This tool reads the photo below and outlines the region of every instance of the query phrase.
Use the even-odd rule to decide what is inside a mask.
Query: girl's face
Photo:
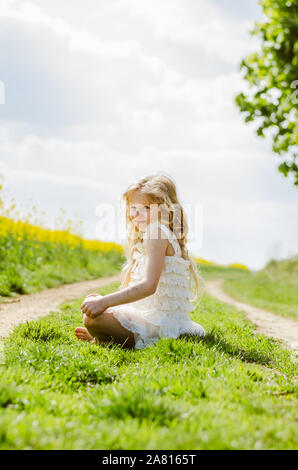
[[[137,192],[131,196],[129,203],[129,217],[132,222],[140,231],[144,232],[147,226],[152,220],[153,214],[150,214],[150,202],[146,198],[146,197],[141,194]]]

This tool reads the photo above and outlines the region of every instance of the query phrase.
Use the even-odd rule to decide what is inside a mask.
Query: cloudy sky
[[[129,184],[146,175],[161,172],[171,176],[177,184],[178,196],[189,212],[192,236],[189,248],[196,256],[224,264],[236,262],[244,263],[253,269],[262,268],[271,257],[282,258],[298,252],[297,192],[290,179],[283,178],[277,171],[278,158],[272,154],[269,142],[256,137],[253,126],[246,126],[233,101],[234,95],[247,87],[239,71],[240,59],[258,47],[257,40],[248,34],[255,21],[262,16],[256,0],[237,2],[233,0],[88,0],[81,1],[35,0],[0,0],[0,171],[7,194],[25,209],[34,203],[44,214],[50,226],[62,207],[70,218],[76,213],[83,221],[84,236],[94,239],[99,236],[100,206],[112,207],[116,215],[117,232],[114,240],[122,243],[120,197]],[[193,208],[199,208],[194,217]]]

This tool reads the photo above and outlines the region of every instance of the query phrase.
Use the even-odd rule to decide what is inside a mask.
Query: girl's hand
[[[91,318],[94,318],[105,311],[107,307],[106,303],[104,300],[104,296],[100,296],[100,298],[96,298],[96,297],[85,300],[84,301],[81,305],[82,316],[84,314],[85,314]]]
[[[87,299],[88,297],[95,296],[99,296],[99,294],[93,293],[92,293],[88,295],[84,298]]]

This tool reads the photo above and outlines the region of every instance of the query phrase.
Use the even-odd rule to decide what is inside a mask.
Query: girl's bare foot
[[[75,334],[77,338],[78,339],[82,341],[91,341],[95,343],[95,338],[92,337],[92,336],[87,329],[88,328],[80,327],[76,327],[75,330]]]

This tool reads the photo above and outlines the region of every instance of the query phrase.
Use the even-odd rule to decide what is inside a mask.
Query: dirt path
[[[97,292],[102,287],[109,285],[110,283],[120,281],[120,273],[110,277],[67,284],[54,288],[47,289],[38,293],[22,295],[14,299],[9,298],[0,304],[0,338],[7,336],[18,323],[33,320],[47,315],[52,311],[59,311],[59,306],[63,303],[85,296],[93,292]]]
[[[47,315],[52,311],[59,311],[59,307],[62,303],[74,300],[87,295],[92,292],[97,292],[100,288],[109,285],[110,283],[120,281],[120,273],[110,277],[62,285],[56,288],[47,289],[38,293],[22,295],[15,299],[6,299],[0,306],[0,338],[7,336],[18,323],[28,320],[34,320]],[[294,350],[298,350],[298,322],[290,319],[284,318],[261,309],[239,301],[225,293],[223,289],[223,279],[219,279],[206,282],[206,290],[209,294],[222,301],[232,305],[246,313],[247,318],[255,324],[258,332],[279,339],[283,340],[284,344]]]
[[[241,310],[245,312],[248,319],[256,325],[257,332],[282,340],[285,346],[297,351],[298,349],[298,322],[292,319],[285,318],[248,304],[239,301],[232,297],[223,290],[224,279],[217,279],[215,280],[206,282],[206,291],[219,300],[234,306],[239,310]]]

